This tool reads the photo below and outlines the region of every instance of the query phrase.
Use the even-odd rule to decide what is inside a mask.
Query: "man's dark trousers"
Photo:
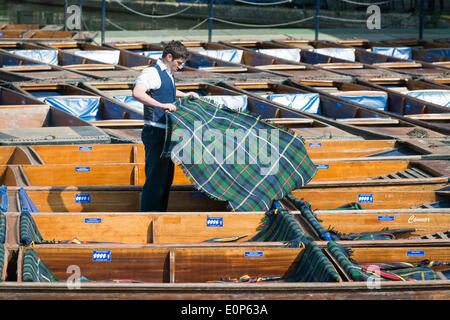
[[[142,140],[145,147],[145,170],[146,178],[141,197],[140,211],[144,212],[153,211],[162,212],[167,211],[169,194],[173,179],[174,173],[174,165],[172,161],[169,157],[160,157],[163,150],[165,138],[165,129],[152,126],[145,125],[141,135]]]

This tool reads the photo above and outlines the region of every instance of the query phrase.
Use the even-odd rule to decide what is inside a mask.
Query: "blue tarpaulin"
[[[102,63],[109,64],[114,64],[112,65],[118,64],[120,55],[120,51],[118,50],[77,50],[73,52],[75,55],[94,60]]]
[[[450,48],[443,48],[439,49],[429,49],[428,51],[432,53],[438,54],[443,56],[450,57]]]
[[[372,52],[390,56],[395,57],[402,59],[412,59],[412,51],[410,47],[372,47]]]
[[[20,49],[18,50],[10,50],[11,53],[18,55],[22,57],[28,58],[47,64],[58,65],[58,51],[56,50],[42,49],[44,50],[34,49]]]
[[[301,93],[297,94],[276,94],[264,95],[262,96],[272,101],[292,108],[298,110],[308,112],[308,113],[319,114],[321,113],[320,108],[320,97],[318,93]]]
[[[387,109],[387,105],[388,97],[387,93],[380,91],[351,91],[347,92],[334,93],[334,95],[347,100],[372,108],[385,111]]]
[[[350,61],[355,62],[356,59],[355,54],[355,49],[353,48],[319,48],[312,50],[315,52],[324,55],[342,59]]]
[[[121,95],[117,95],[119,96],[114,96],[114,98],[125,104],[131,108],[140,112],[143,112],[143,104],[131,96]]]
[[[45,98],[44,102],[49,105],[53,106],[59,109],[76,116],[86,121],[90,121],[101,120],[98,118],[100,101],[100,97],[90,96],[56,96],[54,97],[49,97]]]
[[[447,107],[450,107],[450,90],[438,90],[432,89],[434,90],[415,90],[406,92],[407,95],[410,96],[429,102],[439,105]]]
[[[301,58],[300,54],[301,50],[300,48],[295,48],[289,49],[291,48],[287,49],[258,49],[257,52],[272,56],[279,58],[297,62],[300,62]]]
[[[245,95],[234,95],[236,96],[227,95],[221,96],[217,95],[215,96],[206,96],[204,97],[210,100],[211,100],[216,104],[223,105],[230,109],[234,110],[238,110],[242,112],[247,112],[247,96]]]
[[[243,50],[231,49],[225,49],[221,50],[199,50],[198,53],[206,56],[225,61],[235,63],[241,63],[242,58]]]

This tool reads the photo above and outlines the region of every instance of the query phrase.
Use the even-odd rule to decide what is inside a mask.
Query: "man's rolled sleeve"
[[[161,81],[157,70],[153,67],[149,67],[145,69],[144,69],[135,81],[135,85],[140,84],[145,86],[146,90],[146,91],[159,89],[161,85]]]

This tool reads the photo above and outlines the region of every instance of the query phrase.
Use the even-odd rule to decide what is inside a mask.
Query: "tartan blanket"
[[[232,110],[224,106],[215,104],[206,98],[198,99],[187,97],[176,101],[177,112],[167,112],[165,145],[162,156],[170,157],[175,164],[179,164],[191,182],[200,190],[214,199],[227,202],[231,211],[270,211],[273,201],[282,199],[293,190],[300,188],[311,180],[318,171],[306,152],[303,139],[285,128],[263,121],[258,117],[248,113]]]
[[[315,240],[303,231],[299,224],[287,210],[274,209],[266,213],[264,218],[262,220],[260,225],[257,229],[259,232],[248,241],[284,241],[289,242],[291,247],[297,247],[302,243],[306,244]]]
[[[330,230],[324,228],[319,220],[316,215],[311,208],[311,206],[308,202],[301,199],[298,199],[292,195],[288,195],[288,198],[301,213],[310,224],[317,232],[320,236],[320,239],[327,240],[327,241],[334,240],[339,240],[334,233],[330,232]]]
[[[5,248],[3,244],[0,244],[0,275],[4,274],[3,273],[4,264],[5,256]],[[1,275],[0,277],[0,282],[3,281]]]
[[[264,278],[258,277],[252,277],[245,275],[237,279],[223,278],[219,281],[207,281],[212,283],[227,282],[243,283],[266,282],[340,282],[341,279],[338,273],[330,261],[324,254],[316,243],[310,241],[302,251],[300,255],[300,258],[291,272],[286,277],[278,277],[276,276]]]
[[[360,265],[350,257],[346,249],[341,244],[331,241],[326,245],[329,250],[353,281],[366,281],[370,279],[382,281],[403,281],[426,280],[439,280],[440,278],[436,272],[430,268],[431,266],[440,264],[440,262],[434,262],[426,261],[417,263],[401,262],[385,263],[365,265]]]
[[[287,282],[340,282],[340,277],[336,270],[328,258],[324,254],[318,245],[311,241],[306,247],[301,254],[301,257],[295,269],[285,280]]]
[[[60,280],[56,277],[53,274],[47,267],[37,254],[33,249],[28,249],[25,253],[23,262],[22,275],[22,281],[27,282],[59,282]]]
[[[27,249],[25,253],[23,261],[22,274],[22,282],[66,282],[66,280],[61,280],[56,277],[53,273],[45,264],[40,258],[36,251],[32,249]],[[119,279],[97,280],[99,281],[90,280],[84,276],[81,276],[79,280],[81,282],[103,282],[126,283],[141,283],[143,282],[131,279]]]
[[[6,227],[7,223],[6,221],[6,217],[0,210],[0,244],[1,244],[5,243],[6,235]]]
[[[19,231],[20,243],[27,246],[33,243],[37,244],[44,243],[50,243],[47,241],[45,241],[40,233],[34,220],[30,213],[26,210],[23,210],[20,215],[20,222],[19,226],[20,230]]]

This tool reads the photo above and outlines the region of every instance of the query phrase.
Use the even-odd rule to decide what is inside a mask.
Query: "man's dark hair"
[[[162,58],[164,58],[170,53],[174,59],[184,58],[185,60],[188,56],[188,52],[186,47],[179,41],[172,40],[165,46],[163,51]]]

